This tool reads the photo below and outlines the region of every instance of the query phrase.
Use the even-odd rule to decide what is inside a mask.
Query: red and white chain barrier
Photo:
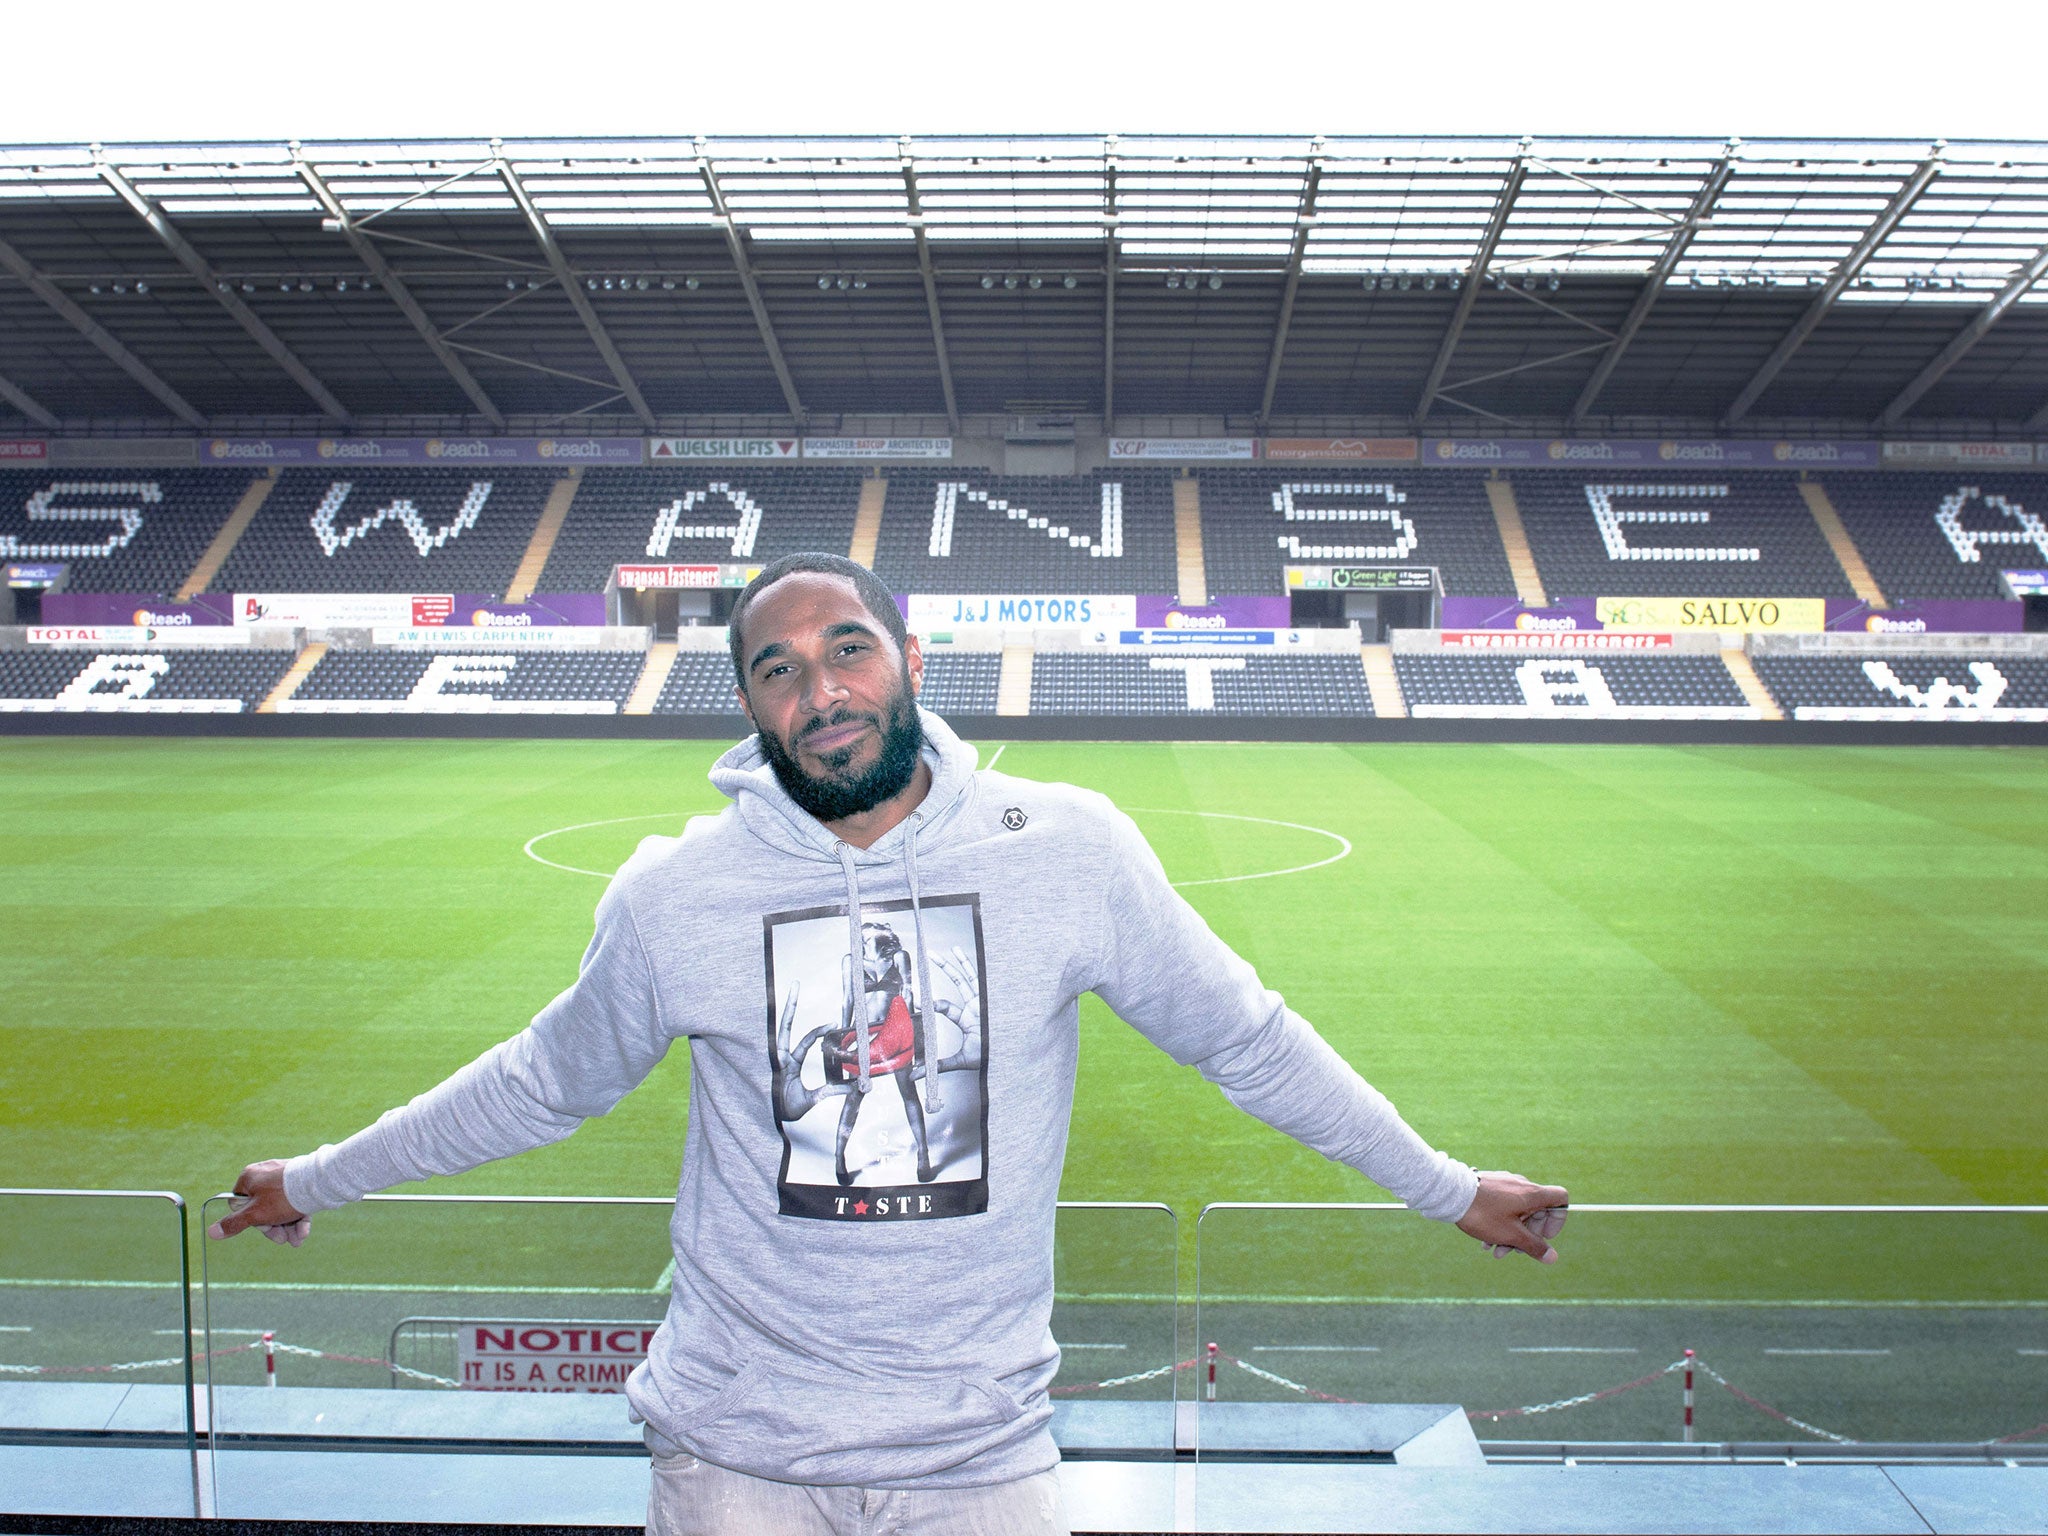
[[[376,1357],[355,1355],[290,1344],[277,1339],[274,1332],[265,1332],[257,1340],[193,1354],[194,1362],[259,1351],[264,1352],[266,1386],[277,1386],[276,1355],[282,1354],[379,1368],[435,1385],[452,1388],[460,1386],[458,1381]],[[61,1376],[114,1373],[181,1367],[186,1361],[184,1355],[164,1359],[89,1365],[24,1365],[0,1364],[0,1372],[17,1376]]]

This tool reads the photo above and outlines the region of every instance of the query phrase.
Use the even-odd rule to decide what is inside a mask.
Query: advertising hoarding
[[[1251,460],[1257,457],[1257,440],[1250,438],[1130,438],[1112,437],[1107,445],[1110,460],[1218,461]]]
[[[1924,442],[1886,442],[1882,447],[1882,460],[1887,467],[1906,468],[1920,467],[1943,468],[1974,466],[1993,468],[2024,468],[2038,462],[2036,445],[2016,443]]]
[[[641,438],[558,437],[534,438],[439,437],[435,438],[214,438],[201,444],[200,461],[207,464],[236,463],[285,466],[408,465],[488,466],[499,465],[639,465],[644,458]]]
[[[1426,440],[1420,462],[1441,467],[1502,467],[1726,469],[1873,468],[1879,465],[1879,445],[1874,442],[1782,440],[1648,439],[1635,440],[1470,438]]]
[[[160,628],[203,626],[231,626],[234,622],[234,600],[230,594],[203,593],[183,602],[164,600],[149,594],[52,592],[43,598],[42,615],[46,623],[64,625],[114,625]]]
[[[616,566],[613,581],[618,588],[628,590],[690,590],[745,587],[762,569],[762,565],[647,563],[635,563]]]
[[[35,463],[47,461],[48,447],[44,440],[10,439],[0,439],[0,463]]]
[[[1685,632],[1708,630],[1750,633],[1793,632],[1820,632],[1826,628],[1826,606],[1823,598],[1599,597],[1595,609],[1603,629]]]
[[[1073,627],[1118,628],[1137,627],[1138,600],[1135,596],[1091,594],[1057,595],[1021,594],[915,594],[897,599],[910,629],[921,634],[987,627]]]
[[[1419,452],[1418,438],[1265,438],[1260,445],[1260,457],[1271,462],[1320,462],[1345,463],[1415,462]]]
[[[805,460],[950,460],[953,456],[953,440],[949,437],[919,438],[897,437],[807,437],[802,440],[801,455]]]
[[[1398,591],[1434,592],[1438,575],[1433,567],[1290,565],[1284,567],[1285,585],[1291,590],[1344,590],[1365,592]]]
[[[800,439],[795,437],[685,437],[653,438],[647,439],[647,460],[652,463],[703,460],[794,460],[800,455]]]

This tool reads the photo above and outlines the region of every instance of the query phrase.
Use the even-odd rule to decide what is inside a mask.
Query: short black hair
[[[820,552],[801,552],[780,557],[763,568],[740,594],[728,619],[729,648],[738,686],[745,691],[746,671],[743,653],[742,627],[746,613],[757,596],[782,578],[799,573],[820,573],[849,579],[864,606],[903,650],[907,645],[908,627],[892,593],[871,570],[844,556]]]

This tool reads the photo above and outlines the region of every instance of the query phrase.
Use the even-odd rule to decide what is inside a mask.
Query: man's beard
[[[849,771],[847,765],[860,741],[821,756],[828,775],[814,778],[801,767],[795,756],[771,730],[757,730],[765,754],[783,788],[800,808],[821,822],[829,823],[866,812],[900,793],[913,780],[923,743],[921,725],[906,674],[903,685],[891,700],[886,717],[838,709],[829,716],[812,716],[791,734],[798,741],[807,733],[862,720],[874,725],[881,734],[881,748],[865,771]]]

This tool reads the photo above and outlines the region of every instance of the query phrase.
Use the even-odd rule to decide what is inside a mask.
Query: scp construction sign
[[[637,1323],[505,1322],[467,1322],[458,1327],[459,1384],[465,1389],[493,1391],[622,1393],[632,1369],[645,1359],[658,1325]]]

